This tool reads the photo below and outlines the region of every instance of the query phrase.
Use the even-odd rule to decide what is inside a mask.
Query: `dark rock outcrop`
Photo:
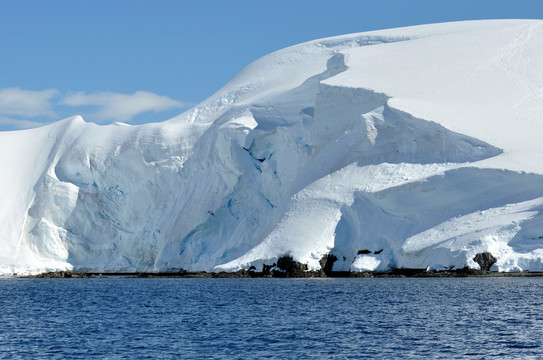
[[[293,260],[292,256],[283,256],[277,260],[277,267],[285,272],[285,277],[306,277],[307,266],[306,264],[302,264]]]
[[[365,254],[369,254],[373,253],[369,250],[365,249],[363,250],[359,250],[357,253],[357,255]]]
[[[87,273],[75,273],[71,271],[57,271],[53,272],[47,272],[35,275],[24,276],[24,277],[31,278],[86,278],[91,277],[91,275]]]
[[[490,253],[486,252],[482,253],[477,253],[473,259],[475,262],[479,264],[481,272],[482,271],[489,271],[491,266],[495,263],[496,263],[497,259]]]
[[[262,272],[263,276],[271,276],[271,269],[277,266],[277,265],[278,264],[274,263],[271,265],[264,264],[263,267]]]
[[[332,270],[334,262],[338,260],[336,256],[331,254],[326,254],[321,258],[319,262],[321,266],[321,272],[325,274],[327,276],[331,276],[332,274]]]

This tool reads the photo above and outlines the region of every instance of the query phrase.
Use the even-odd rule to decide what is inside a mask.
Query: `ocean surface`
[[[95,278],[91,279],[0,279],[0,359],[252,359],[262,358],[285,359],[327,358],[338,359],[460,358],[487,359],[491,358],[518,359],[543,358],[543,278],[426,278],[276,279]]]

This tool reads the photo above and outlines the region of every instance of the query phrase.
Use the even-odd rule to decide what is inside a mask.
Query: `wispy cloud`
[[[75,92],[64,94],[55,89],[49,89],[38,91],[34,91],[17,88],[5,88],[0,90],[0,130],[10,130],[30,128],[40,126],[44,124],[77,114],[81,115],[87,120],[104,123],[113,121],[128,122],[138,115],[148,112],[161,112],[190,106],[191,104],[178,101],[171,98],[144,91],[138,91],[132,94],[126,94],[111,92],[97,92],[93,93]]]
[[[16,119],[4,116],[0,116],[0,129],[20,130],[25,129],[33,128],[45,125],[47,123],[41,122],[22,119]]]
[[[82,106],[97,106],[101,108],[97,111],[86,115],[100,122],[109,120],[124,121],[128,121],[137,115],[150,111],[157,112],[184,107],[188,105],[168,97],[144,91],[138,91],[132,94],[127,94],[108,92],[98,92],[90,94],[79,92],[66,96],[61,103],[64,105],[73,107]]]
[[[24,90],[17,88],[6,88],[4,89],[0,89],[0,115],[19,116],[29,118],[44,116],[50,117],[55,116],[51,102],[51,100],[58,95],[58,90],[54,89],[49,89],[38,91]]]

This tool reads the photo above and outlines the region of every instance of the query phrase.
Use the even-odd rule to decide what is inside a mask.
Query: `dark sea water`
[[[518,359],[543,358],[543,278],[457,278],[403,279],[399,278],[309,279],[142,279],[106,278],[102,279],[0,279],[0,358],[13,359],[96,359],[169,359],[184,358],[250,359],[254,358],[295,359],[315,358],[352,359],[460,358],[487,359],[491,358]]]

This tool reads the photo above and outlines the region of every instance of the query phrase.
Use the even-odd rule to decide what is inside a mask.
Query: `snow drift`
[[[479,268],[472,258],[478,253],[489,252],[497,259],[492,271],[543,271],[543,46],[543,21],[510,20],[449,23],[369,32],[319,40],[284,49],[252,63],[215,95],[196,107],[164,123],[135,126],[99,126],[75,117],[38,129],[0,133],[0,274],[69,270],[94,272],[189,271],[230,271],[273,263],[285,255],[314,269],[320,269],[319,259],[330,253],[337,257],[334,271],[386,271],[393,268],[427,268],[432,269]]]

